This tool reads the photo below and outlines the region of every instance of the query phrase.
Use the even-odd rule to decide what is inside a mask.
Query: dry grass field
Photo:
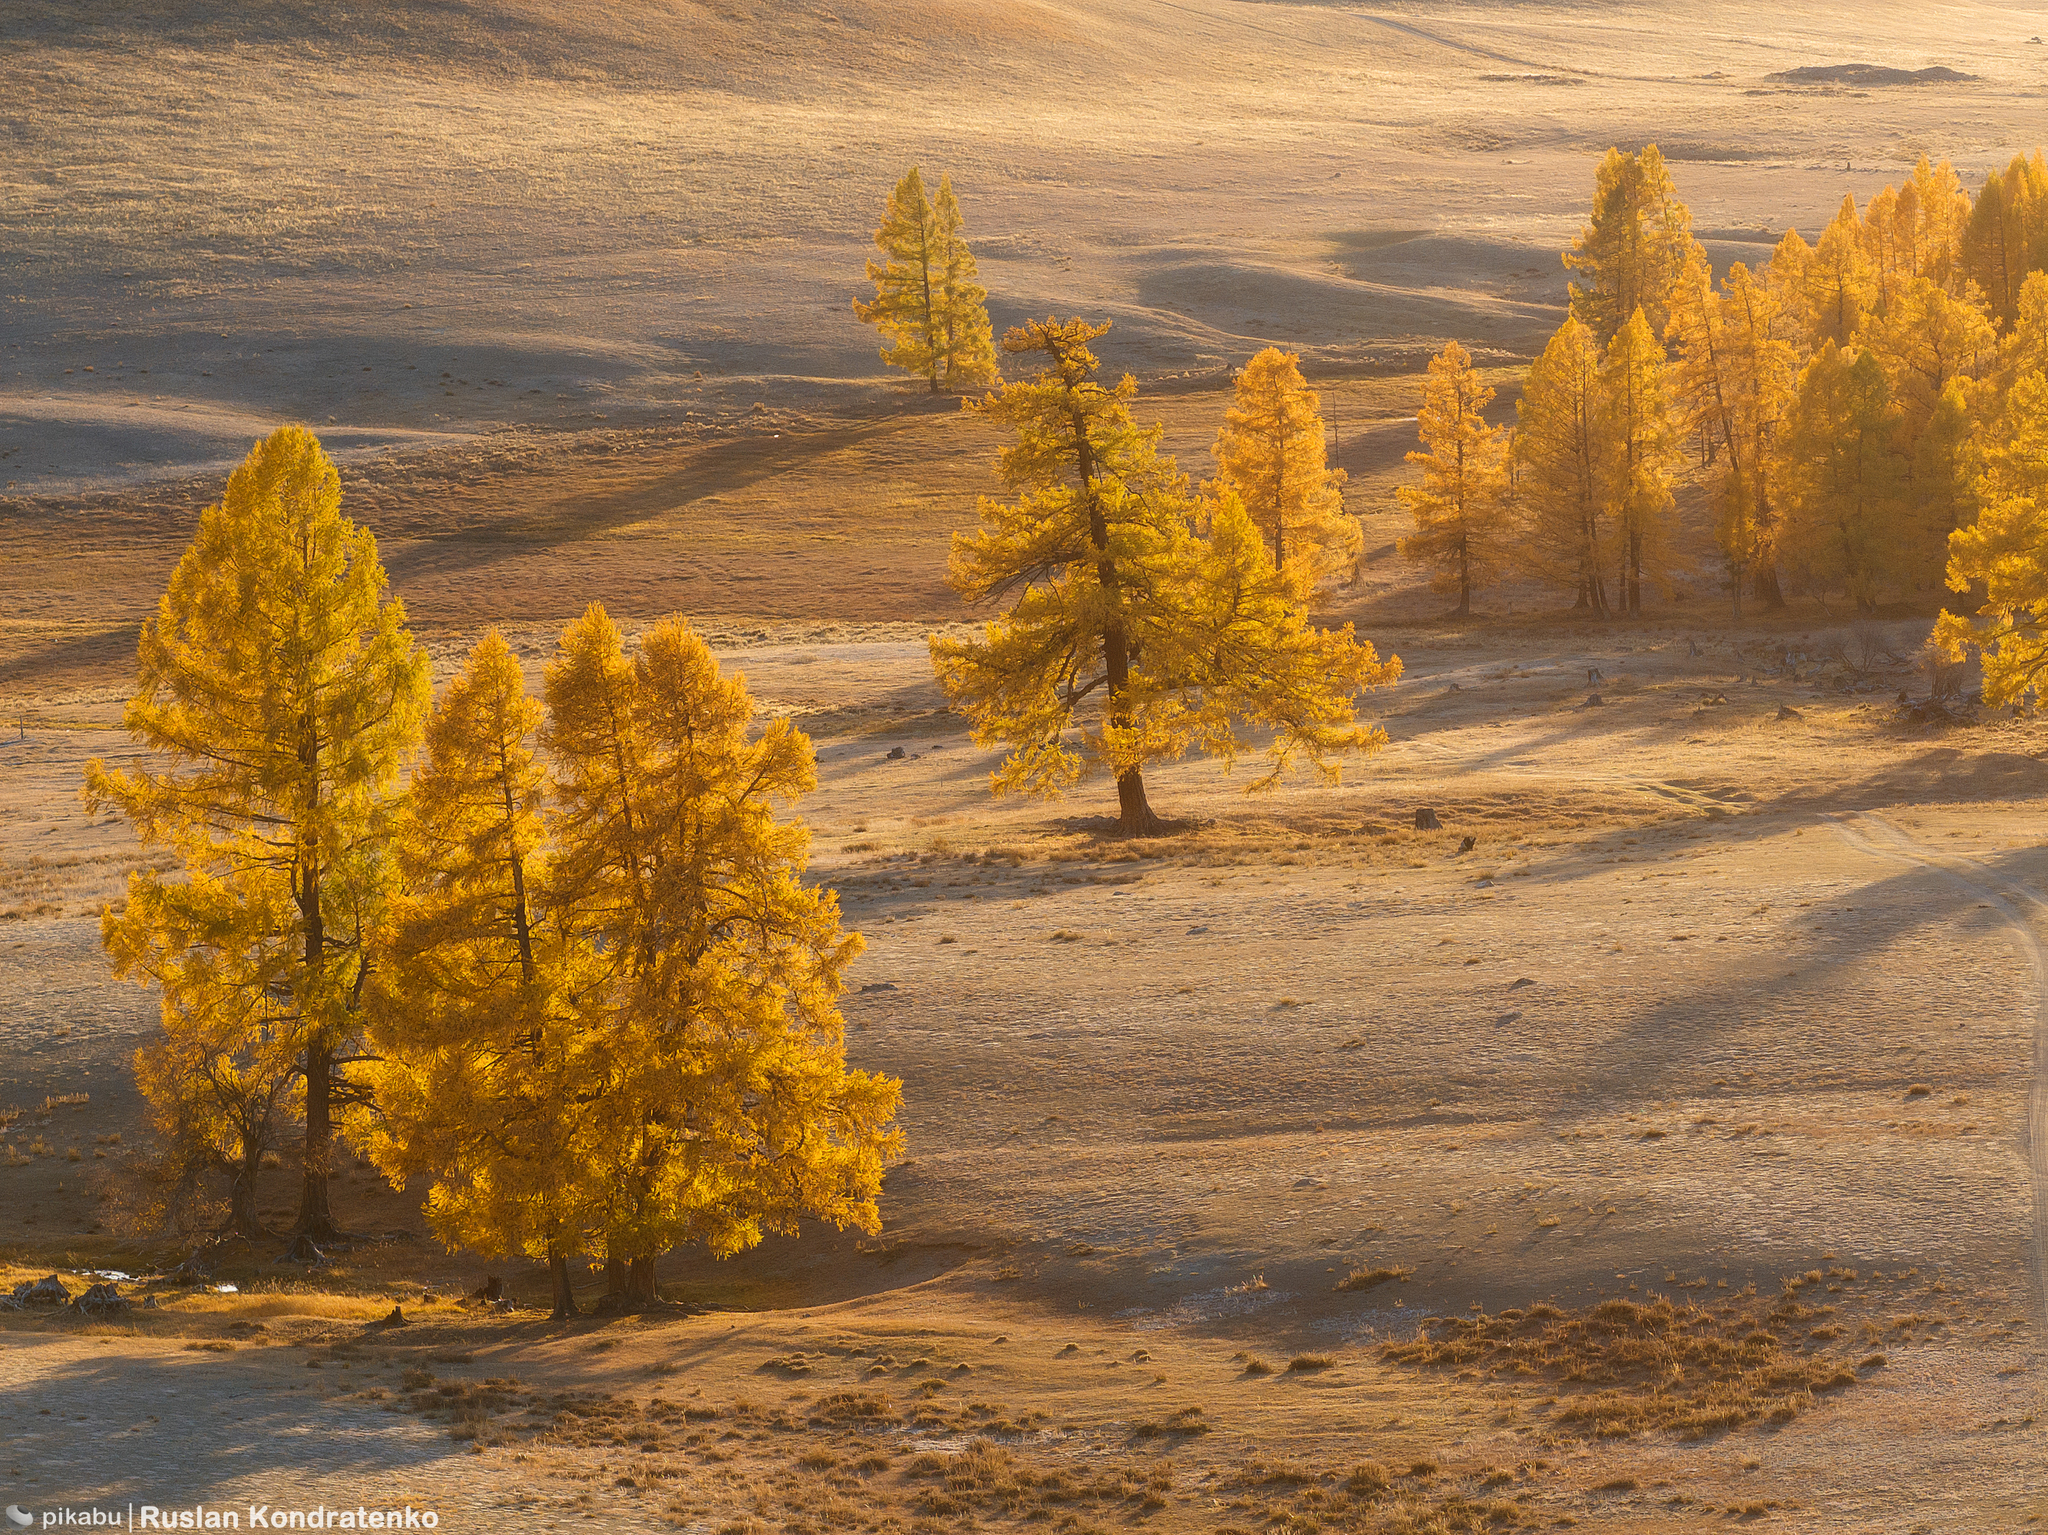
[[[536,680],[563,622],[598,597],[633,630],[680,610],[819,751],[813,865],[868,941],[845,1003],[853,1063],[902,1077],[908,1158],[889,1173],[879,1238],[812,1230],[723,1264],[679,1253],[660,1268],[666,1313],[548,1325],[544,1272],[433,1245],[418,1206],[355,1163],[337,1182],[337,1216],[362,1239],[313,1271],[276,1263],[277,1243],[230,1250],[213,1289],[137,1283],[160,1304],[112,1323],[0,1316],[0,1505],[431,1505],[446,1529],[680,1529],[699,1532],[1678,1530],[1969,1532],[2038,1528],[2048,1229],[2048,720],[2002,713],[1935,730],[1899,710],[1932,609],[1900,607],[1860,630],[1816,603],[1734,625],[1686,491],[1688,573],[1640,624],[1578,622],[1535,586],[1502,587],[1457,621],[1393,552],[1423,357],[1458,335],[1504,389],[1562,311],[1564,245],[1607,145],[1661,142],[1717,260],[1748,259],[1935,153],[1975,177],[2032,142],[2048,60],[2031,7],[1249,3],[669,3],[113,7],[45,4],[0,33],[0,881],[0,1287],[48,1272],[158,1274],[190,1248],[132,1226],[126,1168],[150,1138],[128,1059],[155,1022],[154,999],[110,978],[95,918],[143,856],[123,823],[80,811],[81,764],[136,750],[118,728],[137,632],[229,459],[282,418],[322,429],[441,679],[487,624],[501,627]],[[932,683],[924,635],[976,618],[945,585],[947,540],[992,486],[990,429],[885,377],[847,306],[878,202],[911,158],[953,172],[999,324],[1051,310],[1113,317],[1104,348],[1186,469],[1203,475],[1234,364],[1269,340],[1295,347],[1323,397],[1368,554],[1329,606],[1407,668],[1369,707],[1392,738],[1382,755],[1258,799],[1200,760],[1160,771],[1152,798],[1182,829],[1138,844],[1108,836],[1106,783],[1052,803],[992,799],[990,766]],[[1964,84],[1870,89],[1768,82],[1775,70],[1851,61],[1964,70]],[[509,1315],[464,1300],[490,1273],[507,1281]],[[288,1165],[260,1193],[281,1225],[295,1198]]]

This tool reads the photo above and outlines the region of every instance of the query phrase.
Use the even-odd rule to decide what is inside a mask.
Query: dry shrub
[[[1365,1291],[1391,1281],[1406,1282],[1413,1274],[1412,1268],[1396,1266],[1354,1270],[1333,1287],[1339,1291]]]
[[[1659,1298],[1644,1305],[1617,1298],[1569,1315],[1550,1307],[1427,1321],[1414,1341],[1384,1345],[1386,1359],[1424,1369],[1474,1370],[1494,1379],[1533,1377],[1585,1389],[1563,1396],[1552,1422],[1570,1432],[1621,1438],[1657,1428],[1691,1439],[1765,1418],[1785,1423],[1814,1403],[1817,1394],[1853,1385],[1857,1378],[1844,1360],[1823,1352],[1803,1357],[1787,1352],[1784,1342],[1825,1312],[1803,1306],[1789,1293],[1767,1312],[1758,1304],[1727,1307],[1720,1313]]]

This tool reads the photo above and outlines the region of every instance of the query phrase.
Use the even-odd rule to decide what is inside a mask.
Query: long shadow
[[[73,668],[97,673],[112,665],[132,665],[140,630],[140,623],[73,637],[55,643],[34,648],[0,666],[0,686],[32,682],[45,687],[61,679],[66,671]]]
[[[679,468],[656,472],[628,487],[586,497],[566,492],[532,508],[446,532],[404,536],[404,546],[385,555],[386,569],[396,587],[408,580],[481,570],[504,558],[585,540],[654,515],[672,512],[704,494],[745,489],[765,479],[797,468],[816,457],[915,426],[941,413],[938,408],[907,404],[896,413],[820,432],[757,436],[673,450],[685,460]],[[601,463],[592,464],[592,474],[617,473]],[[947,399],[949,410],[958,410],[957,401]]]
[[[281,1483],[297,1489],[311,1476],[336,1475],[352,1479],[349,1502],[379,1503],[380,1492],[407,1469],[452,1459],[465,1449],[442,1436],[422,1437],[369,1403],[326,1400],[314,1384],[287,1384],[248,1355],[127,1353],[114,1358],[75,1359],[42,1376],[8,1403],[10,1449],[38,1479],[34,1487],[11,1482],[10,1490],[31,1506],[120,1499],[169,1506],[222,1501],[221,1490],[228,1482],[270,1472],[283,1472]]]

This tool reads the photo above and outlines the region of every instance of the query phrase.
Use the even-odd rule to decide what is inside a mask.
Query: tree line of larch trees
[[[1857,208],[1849,198],[1813,244],[1789,230],[1758,270],[1733,262],[1718,284],[1660,154],[1653,145],[1635,154],[1610,151],[1599,170],[1591,219],[1564,259],[1575,272],[1569,316],[1525,375],[1513,428],[1489,428],[1481,413],[1493,396],[1454,342],[1431,365],[1421,420],[1423,483],[1402,492],[1417,525],[1404,547],[1466,611],[1474,590],[1512,570],[1550,582],[1592,611],[1632,615],[1673,575],[1674,483],[1689,471],[1703,487],[1736,617],[1745,598],[1780,609],[1789,590],[1842,595],[1866,613],[1886,597],[1952,590],[1989,598],[1991,625],[1980,635],[1957,613],[1942,620],[1944,643],[1993,640],[1987,696],[2012,697],[2001,678],[2033,674],[2033,646],[1994,643],[2024,637],[2029,588],[2012,589],[2014,549],[2041,546],[2034,508],[2048,492],[2048,221],[2048,170],[2039,151],[1988,177],[1972,200],[1949,165],[1920,160],[1911,178]]]

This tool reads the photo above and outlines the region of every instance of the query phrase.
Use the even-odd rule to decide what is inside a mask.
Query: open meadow
[[[1398,550],[1429,356],[1461,339],[1509,422],[1527,366],[1566,315],[1566,247],[1607,148],[1660,144],[1717,272],[1946,156],[1971,190],[2038,138],[2048,56],[2032,6],[1447,3],[1360,7],[1289,0],[554,4],[110,8],[75,0],[0,29],[0,38],[0,1113],[0,1294],[54,1272],[75,1292],[107,1273],[136,1304],[106,1319],[0,1310],[0,1506],[428,1507],[444,1529],[675,1530],[717,1535],[1500,1530],[1974,1532],[2039,1528],[2048,1299],[2048,717],[1984,703],[1926,659],[1941,591],[1896,591],[1864,609],[1820,588],[1733,616],[1697,457],[1675,484],[1673,579],[1633,618],[1593,618],[1521,574],[1488,585],[1461,617]],[[99,926],[134,872],[176,863],[79,795],[89,761],[145,763],[123,723],[142,624],[249,443],[287,420],[320,433],[442,692],[493,627],[537,698],[566,625],[601,600],[633,646],[674,613],[816,750],[808,873],[866,945],[844,972],[845,1062],[903,1086],[876,1234],[814,1221],[722,1261],[686,1244],[660,1259],[654,1306],[551,1321],[548,1264],[443,1247],[427,1226],[427,1177],[388,1179],[353,1145],[335,1157],[333,1242],[316,1263],[282,1261],[303,1184],[293,1152],[266,1158],[252,1197],[265,1234],[211,1245],[148,1220],[140,1171],[158,1143],[133,1057],[159,1030],[156,992],[114,976]],[[1054,800],[990,793],[999,762],[935,680],[927,636],[972,637],[991,612],[948,585],[948,542],[997,486],[998,425],[883,369],[851,307],[881,200],[913,160],[958,188],[996,330],[1053,312],[1114,321],[1096,348],[1184,472],[1207,479],[1236,368],[1268,342],[1300,354],[1363,544],[1316,610],[1403,663],[1360,707],[1388,745],[1260,795],[1200,753],[1145,770],[1163,835],[1121,836],[1105,774]],[[1969,77],[1908,85],[1767,76],[1858,61]],[[572,1281],[586,1309],[608,1285],[579,1254]]]

